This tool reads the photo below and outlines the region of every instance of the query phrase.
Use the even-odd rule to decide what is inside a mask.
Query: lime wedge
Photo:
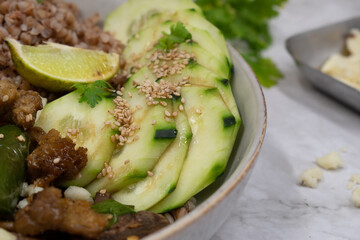
[[[72,85],[76,83],[89,83],[98,80],[107,80],[113,77],[118,71],[120,63],[119,62],[120,58],[118,54],[108,54],[101,51],[87,50],[54,43],[46,43],[45,45],[31,46],[23,45],[16,40],[7,38],[5,40],[10,50],[13,62],[18,73],[32,84],[36,86],[44,88],[48,90],[56,92],[70,90]]]

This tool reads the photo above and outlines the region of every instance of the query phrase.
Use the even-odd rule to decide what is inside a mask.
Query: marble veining
[[[339,1],[335,0],[289,0],[282,10],[280,16],[271,22],[271,28],[274,38],[274,44],[265,54],[273,58],[284,74],[284,78],[279,85],[264,91],[268,107],[268,128],[266,138],[256,166],[247,187],[239,198],[235,211],[214,236],[211,240],[248,239],[258,240],[277,239],[284,239],[300,240],[304,239],[351,240],[360,239],[360,208],[356,208],[350,200],[351,190],[347,189],[348,182],[352,174],[360,174],[360,114],[353,111],[317,91],[302,77],[290,56],[286,51],[284,43],[287,38],[297,33],[360,15],[360,1],[356,0]],[[316,190],[297,185],[297,178],[302,171],[315,165],[316,158],[325,155],[332,151],[338,151],[344,160],[345,164],[344,168],[336,171],[324,171],[324,177]]]

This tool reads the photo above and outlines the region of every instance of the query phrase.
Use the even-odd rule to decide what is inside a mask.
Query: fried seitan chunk
[[[1,80],[0,81],[0,114],[2,115],[6,113],[10,110],[13,105],[15,101],[19,96],[19,94],[16,85],[9,79],[5,78]]]
[[[75,150],[75,145],[69,137],[62,138],[58,130],[52,129],[47,133],[38,137],[38,147],[26,158],[28,167],[27,172],[30,181],[35,183],[35,185],[43,187],[49,186],[50,183],[55,180],[68,180],[73,179],[78,175],[80,171],[87,164],[87,149],[83,147],[79,147]]]
[[[14,123],[19,126],[23,127],[25,130],[28,129],[34,125],[37,111],[42,109],[43,107],[42,101],[40,96],[37,92],[30,90],[18,90],[17,86],[8,78],[1,78],[0,83],[0,123]]]
[[[53,187],[50,187],[39,193],[37,193],[34,197],[31,203],[25,208],[18,211],[15,216],[14,227],[15,231],[26,236],[36,236],[50,230],[64,232],[76,235],[79,235],[89,239],[95,239],[105,228],[109,220],[109,216],[105,214],[100,214],[92,210],[90,202],[82,200],[73,201],[62,197],[61,190]]]
[[[119,216],[117,223],[107,230],[100,234],[99,239],[102,240],[125,240],[131,236],[136,236],[140,238],[144,237],[168,225],[169,221],[162,215],[147,211],[141,211],[134,214],[129,213],[124,215]]]
[[[40,96],[38,92],[33,91],[29,90],[27,91],[23,90],[19,90],[19,98],[15,101],[13,110],[12,111],[13,114],[12,119],[15,124],[19,126],[21,126],[25,129],[29,129],[30,128],[34,125],[37,111],[42,109],[43,107],[42,101]]]

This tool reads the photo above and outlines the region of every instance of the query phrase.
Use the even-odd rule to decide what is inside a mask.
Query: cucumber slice
[[[199,6],[198,6],[190,0],[129,0],[114,11],[108,16],[105,22],[104,26],[104,30],[107,31],[112,32],[116,38],[126,44],[128,40],[133,34],[136,34],[150,16],[151,17],[153,14],[166,11],[170,12],[182,9],[186,9],[190,8],[202,14],[202,12]]]
[[[236,133],[241,123],[241,118],[234,98],[232,93],[231,86],[229,80],[219,77],[201,65],[195,62],[192,63],[190,63],[187,67],[183,69],[181,74],[177,74],[163,79],[166,81],[181,82],[184,77],[190,76],[189,80],[190,84],[211,87],[216,87],[219,91],[226,104],[231,111],[236,121],[237,128]],[[142,68],[132,76],[133,79],[137,79],[138,83],[145,80],[142,76],[148,76],[148,80],[153,81],[157,80],[154,74],[146,66]]]
[[[146,177],[148,171],[152,170],[160,157],[167,147],[172,143],[176,136],[176,126],[174,120],[166,121],[164,118],[164,111],[172,112],[172,105],[169,100],[166,108],[160,105],[146,106],[145,95],[138,95],[136,87],[132,83],[132,78],[125,84],[124,98],[126,98],[131,108],[135,108],[139,105],[143,107],[133,114],[135,124],[141,127],[136,133],[139,137],[139,139],[130,144],[126,144],[121,150],[114,153],[109,163],[113,172],[113,177],[106,176],[96,180],[87,186],[87,190],[94,196],[100,189],[105,189],[109,192],[114,192],[118,191],[124,187]],[[131,97],[126,93],[131,92]]]
[[[95,108],[91,108],[87,103],[78,103],[80,97],[78,93],[72,92],[50,103],[45,106],[35,124],[35,126],[41,127],[45,131],[47,132],[53,128],[59,131],[63,138],[67,135],[69,129],[79,129],[80,133],[74,137],[76,140],[76,145],[87,148],[87,153],[88,161],[85,167],[80,172],[80,178],[64,182],[60,185],[67,186],[73,185],[80,186],[84,186],[91,182],[99,173],[104,168],[104,163],[109,161],[116,146],[111,141],[111,135],[114,133],[110,126],[106,126],[104,122],[109,121],[113,122],[113,116],[107,112],[114,109],[114,105],[111,99],[104,98]]]
[[[159,25],[149,28],[144,29],[130,39],[123,53],[124,58],[129,62],[135,62],[142,58],[146,54],[149,49],[152,49],[156,42],[163,36],[163,32],[170,33],[170,29],[172,25],[177,23],[172,21],[167,21]],[[222,63],[221,66],[226,66],[226,70],[230,72],[231,66],[231,61],[223,51],[221,48],[214,40],[207,31],[188,25],[185,25],[186,29],[192,34],[192,40],[196,43],[201,47],[206,50],[208,49],[210,54],[220,62]]]
[[[229,52],[226,43],[225,39],[221,31],[210,22],[206,20],[206,18],[201,14],[194,9],[186,9],[182,10],[180,9],[175,12],[164,12],[155,14],[148,19],[144,24],[143,29],[148,28],[153,28],[162,23],[163,22],[170,20],[174,22],[178,22],[179,21],[187,25],[189,25],[208,32],[225,54],[231,60]]]
[[[182,167],[184,161],[186,157],[192,134],[187,118],[184,112],[179,112],[176,118],[176,125],[178,130],[178,134],[176,138],[159,160],[159,161],[153,170],[152,169],[153,176],[149,176],[142,180],[134,184],[129,186],[111,196],[116,200],[121,203],[134,206],[136,211],[145,210],[154,205],[169,194],[175,189]],[[180,104],[179,99],[174,104],[174,108],[177,109]]]
[[[204,49],[194,42],[186,42],[177,45],[178,51],[184,51],[190,54],[194,54],[198,63],[219,76],[219,77],[227,79],[231,78],[231,70],[227,61],[221,61],[213,56],[210,52]],[[149,62],[149,58],[156,49],[152,49],[144,56],[138,61],[134,63],[127,62],[130,66],[133,65],[135,66],[144,64],[145,67]]]
[[[184,105],[185,109],[193,135],[189,148],[188,154],[182,169],[175,191],[148,210],[159,213],[165,212],[181,206],[189,199],[216,180],[218,176],[222,174],[225,169],[228,159],[231,153],[234,142],[233,134],[235,126],[234,124],[228,125],[223,121],[232,117],[232,114],[224,103],[220,94],[216,88],[194,87],[183,87],[181,93],[186,100]]]

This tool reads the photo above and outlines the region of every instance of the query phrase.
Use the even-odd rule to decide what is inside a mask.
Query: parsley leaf
[[[128,213],[135,213],[134,209],[130,206],[124,205],[112,199],[109,199],[102,202],[92,205],[91,208],[95,211],[99,213],[108,214],[112,214],[113,216],[112,220],[109,222],[109,226],[113,225],[114,224],[118,221],[118,217],[121,215]]]
[[[42,4],[44,1],[45,0],[37,0],[37,2]]]
[[[271,59],[257,56],[252,56],[249,54],[243,54],[244,59],[246,60],[256,74],[258,80],[261,85],[268,88],[273,86],[277,84],[278,79],[282,78],[283,76]]]
[[[79,83],[73,85],[73,88],[76,88],[76,93],[77,91],[80,95],[79,103],[86,102],[93,108],[105,97],[109,97],[110,93],[107,89],[112,89],[112,86],[107,82],[102,80],[98,80],[94,82],[89,84]]]
[[[243,55],[255,72],[259,80],[263,86],[268,87],[275,85],[282,75],[271,59],[263,58],[261,52],[272,44],[272,38],[268,26],[268,21],[279,14],[279,8],[288,0],[196,0],[196,3],[201,6],[207,19],[220,29],[223,33],[225,37],[233,42],[236,49]]]
[[[172,49],[176,43],[177,44],[182,43],[188,40],[192,40],[192,36],[181,22],[176,22],[178,23],[171,26],[170,35],[165,32],[163,32],[163,37],[159,39],[159,43],[155,46],[158,48],[166,51]]]

